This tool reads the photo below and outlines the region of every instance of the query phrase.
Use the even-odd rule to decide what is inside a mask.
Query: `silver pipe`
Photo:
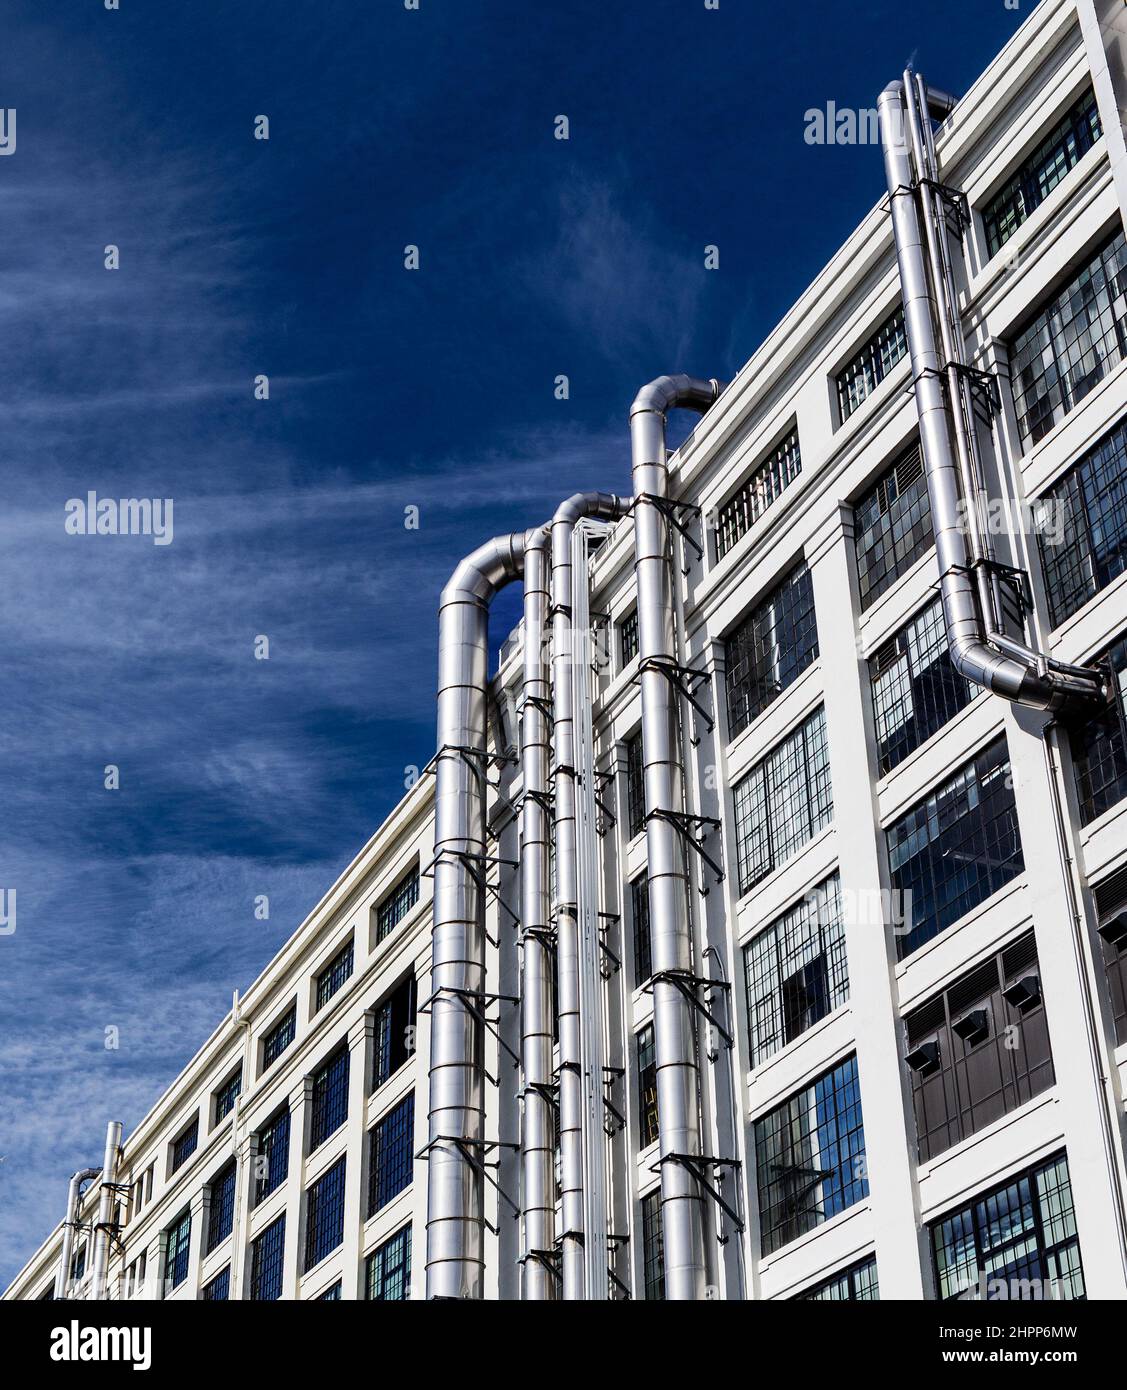
[[[93,1236],[93,1266],[91,1282],[91,1300],[105,1301],[108,1297],[107,1278],[110,1234],[116,1190],[116,1176],[122,1131],[122,1122],[110,1121],[107,1126],[105,1150],[101,1178],[98,1214]]]
[[[903,80],[890,83],[878,98],[882,143],[901,287],[905,327],[911,362],[923,460],[931,509],[946,630],[953,664],[965,677],[1007,699],[1057,714],[1102,701],[1103,680],[1099,673],[1063,669],[1035,651],[1024,659],[1013,652],[1024,650],[1010,639],[990,643],[992,625],[985,621],[973,576],[981,570],[969,552],[962,513],[960,481],[952,441],[944,379],[950,363],[941,361],[936,342],[933,313],[938,310],[929,281],[927,254],[921,237],[916,181],[912,166],[912,110],[906,110],[905,98],[912,84]],[[946,115],[954,101],[949,96],[924,87],[922,99],[932,115]]]
[[[103,1170],[96,1168],[90,1168],[76,1172],[69,1180],[65,1221],[63,1225],[62,1244],[54,1294],[55,1301],[69,1298],[70,1275],[82,1184],[100,1177]]]
[[[489,608],[496,593],[523,573],[524,531],[492,539],[462,561],[443,590],[439,611],[438,750],[436,755],[434,893],[432,938],[426,1291],[428,1299],[481,1298],[484,1261],[484,1195],[482,1175],[484,1132],[483,1066],[485,1041],[475,1017],[485,986],[484,878]]]
[[[706,1285],[702,1197],[698,1182],[674,1155],[701,1156],[700,1081],[693,1007],[673,981],[674,975],[692,975],[694,958],[688,911],[688,877],[681,838],[668,816],[682,810],[678,718],[673,685],[664,670],[676,660],[671,568],[668,555],[668,521],[660,500],[667,497],[666,410],[680,406],[704,413],[721,393],[721,383],[680,375],[660,377],[640,390],[630,411],[646,820],[647,859],[654,976],[654,1020],[666,1299],[702,1300]]]
[[[613,519],[627,514],[630,503],[608,493],[577,493],[559,505],[551,523],[552,568],[551,574],[554,716],[553,735],[555,770],[554,801],[554,832],[556,887],[557,985],[559,1020],[559,1113],[562,1296],[566,1300],[581,1300],[586,1294],[584,1262],[584,1151],[580,997],[574,707],[571,662],[582,657],[583,644],[573,637],[571,619],[571,539],[576,523],[583,517]]]
[[[549,677],[547,643],[548,601],[547,554],[550,538],[548,526],[528,532],[524,555],[523,697],[520,721],[522,784],[520,854],[520,911],[522,933],[521,1048],[523,1078],[521,1131],[523,1232],[521,1298],[530,1301],[554,1300],[558,1285],[553,1265],[555,1238],[555,1129],[553,1100],[553,1009],[549,887]]]

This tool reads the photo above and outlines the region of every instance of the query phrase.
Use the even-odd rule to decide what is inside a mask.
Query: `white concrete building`
[[[1127,1298],[1124,1113],[1127,1078],[1127,731],[1121,698],[1093,718],[1061,720],[979,689],[954,670],[947,647],[888,199],[866,218],[669,461],[676,627],[684,804],[673,836],[689,830],[705,853],[687,849],[692,970],[651,967],[644,795],[633,521],[583,524],[573,554],[591,556],[572,608],[587,600],[600,643],[586,694],[592,737],[579,739],[581,917],[600,924],[601,949],[585,954],[583,1067],[602,1079],[606,1104],[585,1113],[581,1246],[563,1211],[543,1215],[553,1246],[539,1250],[527,1236],[521,1110],[557,1106],[561,1069],[529,1089],[520,1069],[522,957],[556,947],[551,922],[532,944],[520,919],[522,640],[514,633],[495,676],[487,876],[485,988],[470,1003],[484,1056],[484,1147],[465,1147],[466,1203],[485,1218],[483,1276],[465,1292],[490,1298],[558,1295],[570,1241],[586,1269],[587,1291],[632,1298],[664,1297],[662,1181],[683,1183],[699,1212],[704,1296],[737,1299],[956,1297],[996,1281],[1047,1280],[1055,1297]],[[427,773],[121,1147],[110,1219],[109,1298],[425,1298],[426,1293],[432,990],[430,986],[435,777]],[[940,177],[969,219],[952,246],[967,361],[983,376],[980,433],[998,555],[1029,578],[1028,640],[1063,663],[1110,659],[1118,683],[1127,680],[1127,153],[1127,12],[1113,0],[1044,0],[936,133]],[[700,1141],[686,1154],[659,1137],[653,996],[663,987],[694,1019]],[[11,1284],[6,1299],[53,1297],[64,1236],[60,1225]],[[71,1296],[88,1298],[100,1183],[94,1178],[77,1208]]]

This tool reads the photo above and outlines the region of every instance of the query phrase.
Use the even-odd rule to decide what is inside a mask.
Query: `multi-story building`
[[[1117,696],[1097,711],[1056,716],[984,690],[951,663],[896,251],[887,198],[868,216],[667,462],[675,666],[657,670],[635,579],[635,520],[584,521],[575,530],[569,620],[579,629],[585,605],[598,639],[572,670],[576,756],[541,790],[517,755],[521,723],[560,715],[561,685],[526,693],[523,634],[510,638],[494,678],[489,759],[448,746],[120,1149],[108,1204],[110,1298],[395,1299],[426,1296],[429,1197],[432,1265],[440,1266],[457,1220],[482,1230],[483,1273],[464,1292],[491,1298],[558,1295],[569,1255],[580,1259],[591,1292],[648,1298],[687,1286],[666,1238],[670,1212],[698,1243],[706,1296],[743,1299],[953,1298],[1002,1281],[1050,1281],[1053,1296],[1126,1297],[1124,1095],[1127,1084],[1127,732],[1120,689],[1127,663],[1127,155],[1120,109],[1127,109],[1127,20],[1113,0],[1044,0],[935,134],[958,300],[997,554],[1026,578],[995,570],[1012,608],[1024,591],[1028,640],[1061,664],[1105,663]],[[529,1072],[529,961],[559,961],[559,873],[547,922],[529,922],[518,869],[532,827],[559,814],[561,777],[576,799],[582,1063],[567,1056],[570,1005],[553,1011],[548,1076]],[[468,992],[431,981],[432,883],[445,864],[485,898],[485,978]],[[435,772],[454,757],[488,781],[485,854],[435,852]],[[690,969],[677,971],[650,911],[655,821],[681,849],[690,886],[678,914],[693,943]],[[643,740],[641,687],[647,675],[673,693],[682,804],[661,808]],[[76,1207],[71,1296],[89,1297],[100,1182],[93,1178]],[[60,1225],[14,1280],[7,1299],[54,1297],[64,1232]],[[481,1134],[443,1130],[451,1065],[484,1095]],[[432,1057],[433,1017],[460,1009],[477,1056]],[[568,1155],[567,1085],[584,1081],[579,1168]],[[534,1117],[552,1178],[546,1195],[530,1186]],[[662,1107],[692,1085],[693,1122],[677,1129]]]

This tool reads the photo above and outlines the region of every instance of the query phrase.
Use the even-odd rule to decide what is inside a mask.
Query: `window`
[[[227,1266],[204,1286],[201,1293],[201,1300],[206,1301],[228,1301],[230,1286],[230,1266]]]
[[[143,1251],[129,1266],[126,1271],[124,1297],[131,1298],[143,1293],[145,1288],[147,1265],[147,1253]]]
[[[647,1301],[660,1301],[665,1299],[663,1231],[660,1189],[655,1189],[641,1199],[644,1296]]]
[[[210,1197],[205,1254],[209,1254],[232,1232],[236,1193],[237,1166],[233,1159],[210,1183]]]
[[[1021,1300],[1084,1299],[1085,1289],[1066,1156],[1061,1154],[995,1188],[963,1208],[932,1224],[929,1228],[940,1300],[976,1298]]]
[[[266,1034],[263,1040],[263,1050],[262,1071],[267,1070],[290,1045],[296,1036],[296,1005],[292,1004],[280,1019]]]
[[[410,1296],[411,1266],[411,1226],[406,1226],[367,1257],[365,1269],[365,1298],[371,1301],[407,1301]]]
[[[217,1124],[233,1110],[237,1099],[241,1092],[242,1072],[240,1066],[214,1094],[214,1123]]]
[[[1089,88],[1045,139],[982,209],[984,230],[991,257],[995,254],[1096,142],[1101,138],[1102,132],[1093,91]]]
[[[319,1296],[316,1301],[342,1301],[342,1281],[338,1280]]]
[[[941,599],[937,598],[880,647],[868,660],[880,774],[888,773],[939,730],[971,701],[978,689],[957,672],[951,662]]]
[[[845,1002],[849,994],[849,986],[838,877],[836,873],[748,943],[744,950],[751,1066],[757,1066]]]
[[[251,1286],[250,1299],[257,1301],[275,1301],[281,1298],[283,1273],[286,1217],[283,1213],[267,1229],[251,1243]]]
[[[177,1171],[196,1150],[198,1143],[199,1118],[197,1114],[187,1128],[173,1141],[171,1156],[171,1172]]]
[[[418,901],[420,892],[420,878],[418,866],[414,865],[377,907],[376,912],[376,943],[382,942],[408,914]]]
[[[644,1148],[658,1140],[658,1121],[657,1074],[654,1030],[652,1025],[648,1025],[637,1034],[640,1148]]]
[[[917,440],[892,463],[854,505],[854,543],[857,562],[861,611],[866,610],[921,558],[934,544],[929,501],[920,448]]]
[[[70,1282],[77,1283],[82,1279],[85,1273],[86,1267],[87,1246],[84,1242],[71,1258]]]
[[[367,1217],[371,1217],[411,1184],[413,1176],[414,1095],[413,1092],[378,1122],[369,1133],[369,1183]]]
[[[415,976],[411,973],[378,1006],[375,1013],[373,1074],[372,1087],[373,1091],[383,1084],[408,1061],[415,1049],[415,1038],[417,1001]]]
[[[1099,933],[1103,968],[1112,1009],[1116,1043],[1120,1045],[1127,1042],[1127,941],[1111,924],[1127,910],[1127,867],[1117,871],[1092,891],[1099,925],[1105,929]]]
[[[824,709],[820,708],[736,785],[734,791],[739,889],[741,895],[795,855],[801,847],[829,823],[833,809]]]
[[[851,1056],[755,1123],[755,1142],[763,1256],[810,1231],[868,1195],[863,1127],[855,1056]]]
[[[898,306],[865,343],[860,350],[838,373],[835,379],[840,420],[843,424],[850,416],[908,353],[902,306]]]
[[[1124,711],[1127,706],[1127,636],[1117,641],[1104,656],[1114,671],[1117,697],[1113,704],[1080,727],[1072,730],[1071,743],[1081,824],[1087,825],[1127,796],[1127,728]]]
[[[339,990],[352,975],[354,960],[354,943],[350,939],[347,944],[317,976],[316,985],[316,1010],[319,1011]]]
[[[1025,445],[1037,443],[1087,395],[1090,390],[1127,356],[1127,304],[1124,268],[1127,263],[1127,244],[1120,230],[1060,289],[1056,291],[1028,326],[1017,333],[1012,344],[1010,372],[1019,432]]]
[[[717,560],[721,559],[751,528],[758,519],[801,473],[801,459],[797,429],[792,427],[780,442],[756,468],[747,480],[717,511]]]
[[[340,1245],[343,1241],[346,1158],[343,1156],[307,1190],[305,1271],[311,1269]]]
[[[799,1301],[879,1301],[879,1292],[876,1260],[874,1256],[840,1272],[829,1279],[811,1288],[799,1296]]]
[[[284,1108],[274,1116],[260,1133],[255,1168],[257,1178],[255,1202],[259,1203],[278,1188],[287,1177],[290,1128],[290,1116],[288,1108]]]
[[[1042,1002],[1034,936],[1031,931],[950,985],[945,991],[906,1015],[904,1022],[920,1162],[924,1162],[984,1128],[1052,1086],[1055,1079],[1045,1010]],[[1025,986],[1016,1002],[1009,1002],[1004,992],[1021,983]]]
[[[1067,472],[1064,477],[1034,503],[1040,555],[1044,571],[1051,621],[1055,627],[1081,608],[1127,569],[1127,422],[1125,418]]]
[[[640,987],[652,976],[652,949],[650,923],[648,877],[643,873],[630,884],[634,948],[634,968],[635,988]]]
[[[630,838],[637,836],[645,829],[645,813],[644,762],[641,729],[625,741],[627,813],[627,825]]]
[[[311,1091],[311,1114],[310,1153],[320,1144],[344,1124],[347,1118],[350,1056],[346,1041],[314,1072]]]
[[[639,646],[638,612],[635,608],[631,613],[626,616],[619,625],[620,653],[620,669],[625,669],[638,654]]]
[[[1003,735],[923,801],[887,828],[886,835],[892,884],[903,921],[897,936],[898,958],[903,959],[965,915],[1024,870],[1009,761]]]
[[[186,1280],[188,1272],[191,1223],[190,1210],[185,1210],[165,1232],[166,1246],[165,1278],[167,1289],[176,1289]]]
[[[768,593],[725,641],[725,679],[729,738],[735,738],[818,658],[818,638],[811,575],[805,563],[801,562]]]

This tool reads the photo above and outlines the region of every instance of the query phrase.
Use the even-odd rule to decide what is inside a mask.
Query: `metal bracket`
[[[519,998],[515,996],[468,991],[449,986],[441,986],[416,1007],[418,1015],[428,1013],[434,1000],[441,995],[449,995],[458,999],[465,1010],[496,1038],[499,1045],[512,1059],[514,1067],[520,1067],[520,1057],[501,1037],[497,1021],[487,1018],[485,1011],[492,1004],[502,1002],[519,1005]],[[482,1067],[483,1072],[493,1085],[499,1085],[499,1079],[493,1077]]]
[[[952,369],[967,382],[976,414],[983,424],[990,425],[1001,409],[1001,395],[996,374],[958,362],[950,362],[938,368],[927,368],[913,377],[906,394],[914,394],[916,382],[923,377],[938,379],[945,386],[947,370]]]
[[[640,661],[633,682],[638,683],[643,672],[654,670],[664,675],[678,693],[692,705],[706,725],[709,733],[714,732],[715,724],[713,717],[696,697],[695,691],[709,680],[709,671],[684,665],[671,658],[661,657],[649,657]],[[693,747],[698,747],[702,739],[690,733],[690,741]]]
[[[701,508],[695,504],[650,493],[642,493],[635,496],[634,505],[642,501],[650,503],[663,513],[667,521],[695,551],[699,561],[703,562],[704,554],[703,547],[689,531],[684,522],[679,519],[678,512],[685,512],[698,518],[701,516]],[[682,574],[687,578],[692,570],[688,567],[682,566]]]
[[[719,1022],[711,1008],[711,990],[718,989],[728,993],[731,988],[730,982],[692,975],[689,971],[667,970],[654,973],[642,987],[644,993],[652,993],[655,983],[667,983],[672,984],[721,1036],[730,1050],[735,1042],[730,1032]],[[700,987],[709,992],[704,1002],[698,997],[696,991]],[[714,1054],[710,1054],[710,1060],[715,1060]]]
[[[739,1234],[744,1232],[744,1224],[738,1213],[720,1193],[718,1183],[723,1180],[705,1172],[710,1168],[731,1168],[735,1171],[741,1167],[741,1160],[704,1155],[691,1155],[679,1153],[671,1153],[662,1156],[650,1170],[659,1173],[664,1163],[675,1163],[686,1169],[699,1185],[716,1203],[729,1218]],[[727,1234],[720,1230],[717,1237],[719,1244],[726,1244],[729,1238]]]
[[[968,200],[964,191],[930,178],[923,177],[918,179],[918,185],[929,187],[943,205],[949,228],[961,239],[971,224],[971,218]]]
[[[1033,600],[1031,584],[1027,572],[996,560],[982,559],[974,567],[981,567],[996,578],[1010,591],[1019,610],[1022,620],[1033,611]]]
[[[721,822],[714,818],[695,815],[656,807],[646,815],[646,820],[657,819],[669,822],[678,831],[686,845],[692,848],[711,869],[718,883],[725,879],[724,869],[703,849],[703,840],[711,830],[718,830]],[[705,897],[710,890],[706,883],[699,891]]]
[[[608,1093],[610,1089],[625,1076],[625,1069],[619,1067],[603,1066],[604,1106],[610,1114],[614,1123],[609,1125],[605,1120],[603,1127],[608,1138],[613,1138],[619,1133],[626,1128],[626,1118],[618,1108],[611,1100]]]
[[[600,837],[605,837],[609,829],[617,825],[617,819],[610,804],[603,800],[603,790],[608,785],[613,786],[617,774],[613,771],[600,772],[596,770],[595,777],[596,786],[595,801],[599,814],[596,823],[596,830]]]
[[[481,891],[492,894],[499,908],[509,916],[514,925],[520,925],[519,915],[501,898],[500,885],[489,881],[487,875],[492,866],[518,868],[518,861],[471,851],[442,848],[421,871],[423,877],[433,878],[433,871],[437,864],[445,858],[450,857],[462,863]],[[486,938],[496,947],[500,944],[486,931]]]
[[[439,1135],[430,1141],[413,1156],[417,1159],[429,1161],[431,1150],[441,1144],[452,1144],[467,1165],[490,1183],[515,1214],[519,1215],[520,1208],[508,1195],[488,1170],[499,1168],[499,1163],[489,1161],[488,1156],[493,1150],[506,1149],[513,1152],[519,1152],[519,1145],[502,1141],[485,1141],[450,1135]],[[482,1221],[493,1235],[499,1235],[499,1230],[483,1214]],[[473,1153],[475,1149],[480,1151],[480,1155]]]

